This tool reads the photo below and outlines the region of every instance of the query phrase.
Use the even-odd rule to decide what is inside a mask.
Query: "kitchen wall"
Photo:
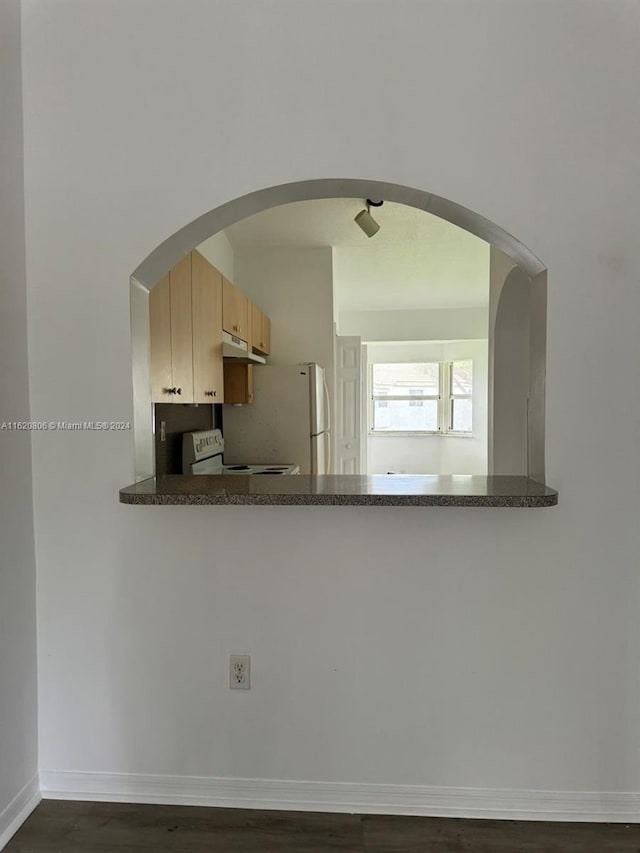
[[[637,743],[640,685],[635,649],[640,647],[637,499],[640,340],[636,206],[640,133],[636,104],[638,6],[634,3],[443,0],[370,0],[366,17],[359,1],[212,3],[196,0],[139,3],[24,0],[25,141],[31,417],[128,419],[132,413],[129,349],[129,274],[153,248],[199,214],[258,188],[317,177],[364,176],[429,190],[476,210],[522,240],[549,266],[547,473],[560,492],[560,506],[541,510],[247,507],[144,508],[118,505],[117,489],[133,479],[132,436],[125,432],[33,434],[40,666],[40,759],[45,787],[117,795],[128,785],[150,798],[163,796],[143,774],[160,774],[166,797],[194,774],[236,803],[259,789],[270,803],[296,802],[295,780],[326,781],[307,798],[306,808],[376,797],[376,789],[331,787],[336,782],[427,787],[388,789],[388,801],[411,811],[435,789],[455,809],[454,788],[467,787],[458,814],[482,807],[513,815],[519,802],[532,816],[580,809],[583,817],[626,807],[634,816],[640,783]],[[252,652],[252,691],[229,692],[226,682],[229,652]],[[280,789],[250,782],[224,787],[228,778],[294,780]]]
[[[230,281],[235,284],[235,264],[233,248],[227,236],[224,232],[219,232],[213,235],[198,246],[197,250],[212,264]]]
[[[271,247],[263,248],[240,248],[235,249],[236,285],[271,318],[271,353],[267,361],[272,364],[294,364],[302,361],[315,362],[324,367],[330,399],[333,399],[333,296],[332,247],[314,248]]]
[[[487,474],[487,435],[488,341],[461,341],[409,343],[369,343],[366,348],[368,363],[447,361],[470,358],[473,362],[473,383],[474,387],[473,410],[473,435],[469,437],[449,436],[419,436],[367,435],[368,449],[368,472],[374,474],[378,473],[435,474]]]
[[[0,290],[2,297],[0,316],[0,480],[0,539],[2,546],[0,569],[0,847],[37,802],[37,710],[36,601],[30,432],[5,429],[7,422],[28,422],[30,417],[27,345],[27,316],[25,256],[20,10],[19,0],[7,0],[0,5],[0,112],[2,119],[0,142]]]
[[[155,466],[155,473],[159,476],[167,474],[182,474],[183,435],[187,432],[192,432],[222,427],[222,405],[202,405],[158,403],[154,405],[154,420],[156,427],[154,438]],[[164,424],[164,439],[163,435],[162,424]]]

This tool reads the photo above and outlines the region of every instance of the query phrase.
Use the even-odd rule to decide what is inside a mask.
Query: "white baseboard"
[[[20,791],[0,814],[0,850],[2,850],[42,799],[39,788],[38,774],[36,774]]]
[[[392,785],[230,778],[196,777],[54,771],[42,771],[39,776],[43,798],[162,804],[176,804],[233,808],[415,815],[448,817],[597,822],[640,822],[640,792],[582,792],[460,788],[407,785]]]

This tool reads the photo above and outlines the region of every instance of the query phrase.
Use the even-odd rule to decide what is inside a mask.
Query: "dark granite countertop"
[[[555,490],[523,476],[419,475],[328,475],[320,476],[298,475],[208,475],[194,476],[169,475],[144,480],[120,490],[120,503],[154,505],[317,505],[404,506],[495,507],[544,507],[557,505],[558,496]]]

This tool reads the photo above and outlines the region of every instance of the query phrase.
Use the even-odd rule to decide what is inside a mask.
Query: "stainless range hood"
[[[237,362],[251,364],[255,363],[262,364],[266,364],[266,359],[249,351],[247,342],[244,341],[232,335],[227,332],[223,332],[223,359],[232,359]]]

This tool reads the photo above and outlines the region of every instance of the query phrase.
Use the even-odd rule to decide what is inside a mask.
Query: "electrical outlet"
[[[229,669],[230,685],[230,689],[250,689],[250,655],[244,655],[232,654],[230,657],[230,665]]]

